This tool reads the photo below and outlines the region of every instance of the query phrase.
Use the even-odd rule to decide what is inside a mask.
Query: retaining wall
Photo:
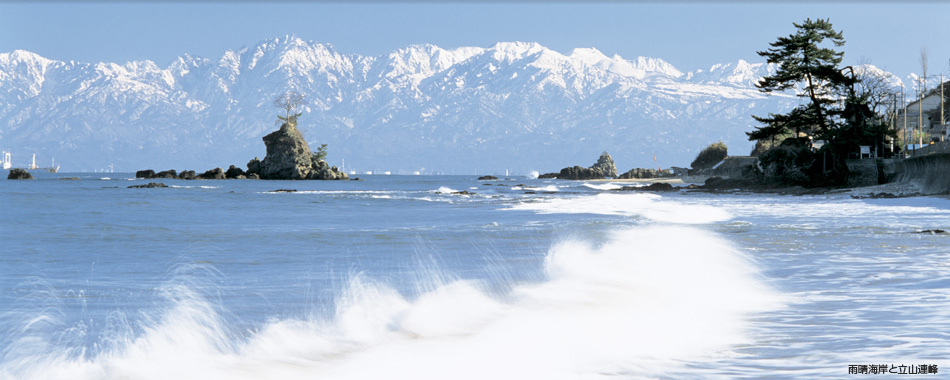
[[[938,154],[932,154],[914,157],[904,160],[900,164],[898,170],[900,173],[897,177],[897,182],[910,182],[921,188],[921,191],[926,194],[943,194],[950,193],[950,153],[942,153]]]

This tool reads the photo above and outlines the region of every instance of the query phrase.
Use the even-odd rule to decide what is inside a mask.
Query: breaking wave
[[[715,234],[684,226],[659,226],[614,231],[605,242],[566,240],[552,246],[544,262],[544,278],[531,283],[512,283],[504,290],[490,290],[480,282],[461,280],[430,286],[418,296],[409,297],[389,285],[355,274],[339,292],[331,316],[303,318],[275,318],[250,330],[229,319],[216,300],[189,281],[174,280],[160,288],[160,312],[137,326],[120,317],[113,318],[111,338],[95,343],[96,348],[78,347],[56,340],[56,308],[46,308],[38,315],[14,315],[24,321],[12,345],[1,352],[0,379],[314,379],[371,379],[394,378],[419,379],[592,379],[614,375],[647,376],[664,372],[684,361],[716,353],[749,340],[745,333],[745,316],[776,306],[779,298],[760,281],[753,263]],[[419,279],[420,283],[438,282],[439,273],[432,273],[432,279]]]

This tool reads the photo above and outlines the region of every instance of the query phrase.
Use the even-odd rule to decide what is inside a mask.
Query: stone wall
[[[873,186],[880,184],[880,174],[879,170],[878,159],[870,158],[864,159],[849,159],[845,161],[849,172],[847,180],[847,187],[853,187]],[[880,164],[883,171],[883,160]]]

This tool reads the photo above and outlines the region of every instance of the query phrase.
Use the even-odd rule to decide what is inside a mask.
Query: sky
[[[27,50],[55,60],[87,62],[124,62],[150,59],[163,68],[183,53],[217,60],[226,51],[254,45],[263,40],[288,35],[332,45],[343,54],[380,55],[414,44],[430,43],[445,48],[468,46],[489,47],[499,41],[537,42],[564,55],[579,47],[594,47],[609,56],[617,54],[629,60],[641,56],[665,59],[684,73],[742,59],[751,62],[765,62],[755,52],[767,49],[769,43],[795,32],[792,23],[811,18],[827,18],[845,35],[844,66],[868,62],[905,78],[911,73],[921,73],[921,49],[927,50],[928,74],[950,74],[950,25],[945,19],[950,13],[950,1],[899,2],[895,1],[841,1],[837,2],[693,1],[665,2],[622,0],[588,3],[540,0],[512,3],[497,1],[338,2],[297,0],[276,3],[252,1],[205,1],[194,3],[179,1],[42,1],[0,0],[0,53]]]

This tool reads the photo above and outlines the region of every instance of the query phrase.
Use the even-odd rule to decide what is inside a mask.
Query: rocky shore
[[[577,166],[565,168],[560,172],[542,175],[538,178],[643,183],[639,185],[625,186],[615,191],[676,191],[680,190],[715,193],[762,193],[796,195],[842,194],[861,199],[870,198],[892,198],[935,195],[950,195],[950,153],[929,154],[908,159],[881,159],[847,160],[848,176],[846,183],[839,186],[809,186],[789,183],[783,175],[770,175],[771,171],[759,169],[756,157],[726,157],[718,164],[701,171],[701,175],[673,176],[671,172],[651,169],[633,169],[618,177],[610,178],[600,169],[608,163],[613,168],[613,161],[605,152],[594,166],[587,168]]]
[[[611,177],[617,177],[617,172],[615,164],[610,155],[605,150],[595,164],[587,168],[579,166],[567,167],[563,168],[560,172],[543,174],[538,177],[541,179],[550,179],[583,180],[601,179]]]
[[[297,128],[285,122],[279,129],[263,137],[266,153],[264,160],[252,159],[246,164],[247,171],[231,164],[227,170],[218,167],[199,174],[192,170],[186,170],[179,173],[174,170],[169,170],[158,172],[150,169],[137,171],[136,178],[151,179],[211,180],[230,179],[302,180],[349,180],[348,175],[340,170],[335,166],[331,166],[313,154],[308,145]]]

